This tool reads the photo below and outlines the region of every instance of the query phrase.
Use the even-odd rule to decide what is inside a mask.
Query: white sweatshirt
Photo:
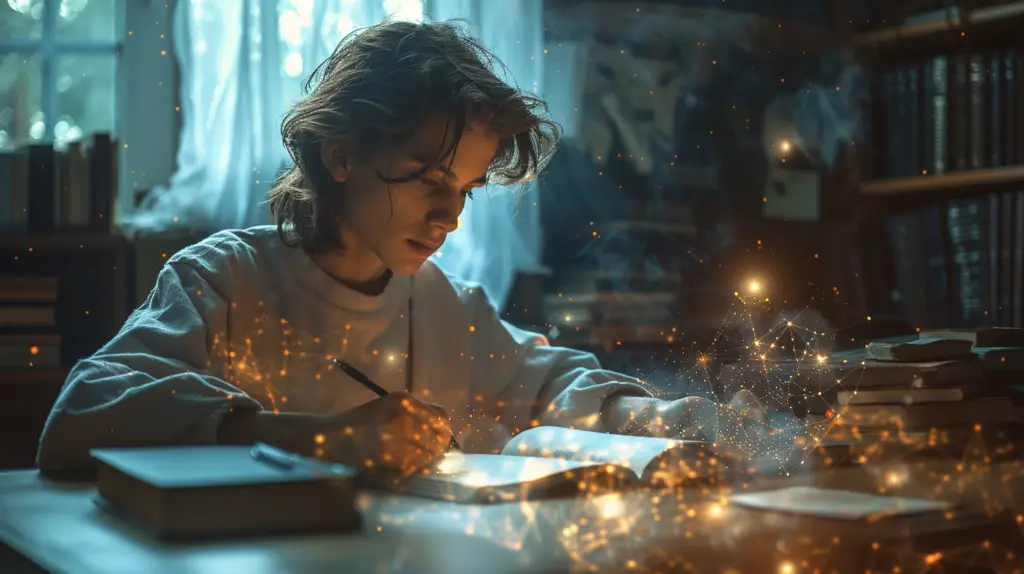
[[[48,419],[39,446],[37,465],[45,470],[91,467],[88,450],[100,446],[215,444],[218,424],[226,411],[243,409],[314,413],[340,412],[374,399],[375,395],[330,364],[333,357],[350,363],[390,392],[405,389],[410,367],[413,395],[445,407],[461,445],[468,452],[495,452],[517,432],[538,424],[601,430],[601,405],[612,394],[648,395],[640,380],[601,369],[592,353],[548,346],[545,337],[516,328],[500,319],[480,288],[447,276],[430,261],[413,277],[394,277],[380,296],[365,296],[342,285],[317,267],[301,249],[283,246],[274,227],[266,226],[219,233],[172,256],[147,299],[131,316],[115,338],[73,368]]]

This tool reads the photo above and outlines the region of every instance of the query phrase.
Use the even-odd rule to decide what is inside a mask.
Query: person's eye
[[[421,178],[421,182],[430,187],[435,188],[440,186],[440,182],[431,178],[425,177]]]
[[[473,189],[467,189],[463,191],[464,196],[470,200],[474,199],[474,193]]]

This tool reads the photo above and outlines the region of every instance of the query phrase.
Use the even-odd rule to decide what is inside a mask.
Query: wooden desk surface
[[[835,469],[804,476],[763,480],[756,488],[805,484],[959,501],[960,508],[940,519],[934,516],[885,519],[872,523],[826,520],[751,511],[719,502],[721,494],[636,492],[582,498],[487,506],[468,506],[389,495],[365,495],[360,503],[365,521],[361,532],[231,540],[201,543],[162,543],[100,511],[91,501],[96,489],[93,483],[50,482],[33,471],[0,473],[0,539],[19,554],[52,572],[385,572],[561,572],[573,570],[622,571],[671,570],[759,572],[764,571],[857,571],[904,564],[919,572],[928,561],[977,560],[982,548],[997,572],[1019,563],[1024,505],[1024,479],[1020,462],[958,466],[952,461]]]

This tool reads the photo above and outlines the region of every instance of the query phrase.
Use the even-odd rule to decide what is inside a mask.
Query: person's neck
[[[374,255],[370,253],[360,253],[354,250],[347,249],[343,252],[322,254],[313,257],[314,262],[326,273],[340,283],[357,292],[371,296],[378,296],[385,290],[392,276],[392,272]]]

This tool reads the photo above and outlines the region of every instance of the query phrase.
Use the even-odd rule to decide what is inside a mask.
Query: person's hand
[[[603,420],[608,431],[614,433],[647,436],[714,440],[717,433],[716,405],[707,399],[693,396],[671,401],[650,397],[624,396],[612,399],[605,407],[603,414]]]
[[[407,393],[399,392],[375,400],[345,412],[332,414],[282,413],[267,411],[251,411],[229,412],[224,415],[218,428],[217,441],[221,444],[251,445],[255,442],[263,442],[305,456],[313,456],[366,470],[398,471],[404,474],[411,474],[427,467],[447,451],[452,434],[447,416],[441,406],[424,403]]]
[[[451,435],[450,424],[436,405],[429,405],[404,392],[397,392],[336,415],[328,415],[322,431],[316,439],[321,445],[316,454],[321,457],[367,470],[380,469],[399,472],[407,475],[416,473],[428,467],[447,451]]]
[[[729,404],[720,404],[706,398],[693,396],[667,401],[651,397],[622,396],[612,399],[605,409],[603,417],[607,431],[615,433],[709,441],[739,448],[749,456],[760,456],[772,448],[773,429],[768,425],[763,409],[744,395],[741,402],[733,401]]]

